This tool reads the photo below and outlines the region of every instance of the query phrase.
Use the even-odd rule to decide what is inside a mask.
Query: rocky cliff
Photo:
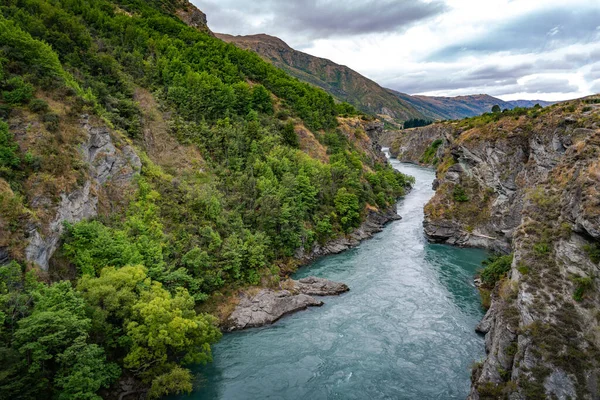
[[[432,241],[468,246],[483,247],[514,255],[511,270],[494,288],[490,308],[477,330],[486,334],[487,358],[474,368],[471,399],[509,398],[514,399],[600,399],[598,383],[600,376],[600,323],[598,283],[600,250],[600,98],[592,97],[548,108],[475,119],[461,124],[444,124],[430,130],[449,143],[439,164],[436,195],[426,207],[425,232]]]

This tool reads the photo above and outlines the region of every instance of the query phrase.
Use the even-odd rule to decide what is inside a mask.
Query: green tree
[[[360,223],[360,210],[358,198],[355,194],[348,192],[346,188],[344,187],[338,190],[335,197],[334,202],[341,224],[345,232],[349,232]]]
[[[274,109],[270,93],[263,85],[257,85],[253,87],[252,94],[252,100],[251,104],[253,109],[259,112],[267,114],[272,114]]]
[[[18,146],[9,130],[8,124],[1,120],[0,121],[0,175],[3,168],[12,168],[16,167],[20,164],[20,160],[17,154],[18,152]]]
[[[289,146],[295,148],[299,148],[299,141],[298,136],[295,131],[295,127],[293,121],[290,121],[284,125],[282,131],[282,135],[284,143]]]
[[[139,266],[127,266],[120,269],[109,267],[103,269],[99,277],[84,276],[77,287],[91,307],[91,315],[100,322],[101,331],[114,332],[117,344],[125,350],[124,366],[149,383],[171,370],[178,364],[184,365],[209,362],[211,358],[210,345],[220,340],[221,333],[216,326],[216,319],[209,315],[196,313],[194,309],[195,301],[184,288],[178,288],[174,296],[163,288],[161,284],[148,278],[146,268]],[[119,340],[119,333],[122,329],[126,333],[127,341]],[[189,381],[179,382],[182,388],[188,387]]]
[[[13,346],[22,357],[19,368],[22,369],[21,376],[13,376],[13,380],[17,380],[36,377],[35,391],[41,393],[57,393],[59,399],[101,399],[95,393],[103,387],[108,387],[120,374],[120,370],[116,364],[108,363],[103,349],[97,345],[88,343],[91,322],[85,313],[85,302],[72,288],[69,282],[61,282],[48,287],[43,286],[33,294],[34,304],[31,314],[19,321],[18,328],[14,334]],[[20,387],[17,383],[12,387]]]
[[[499,105],[494,105],[492,108],[492,113],[500,113],[501,111],[501,109]]]

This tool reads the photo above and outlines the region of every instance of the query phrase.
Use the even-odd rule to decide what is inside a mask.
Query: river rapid
[[[285,317],[272,326],[225,335],[213,349],[214,363],[197,368],[201,389],[180,399],[208,400],[275,399],[370,399],[465,399],[469,390],[471,365],[484,357],[484,340],[473,331],[483,314],[473,277],[486,255],[484,251],[429,244],[423,235],[423,208],[432,196],[433,171],[391,159],[391,163],[397,169],[416,178],[415,188],[398,203],[398,212],[404,219],[389,224],[383,231],[354,249],[338,255],[330,256],[301,269],[294,278],[313,275],[348,284],[351,291],[338,297],[324,297],[325,305]]]

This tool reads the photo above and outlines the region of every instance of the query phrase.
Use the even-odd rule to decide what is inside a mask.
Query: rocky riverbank
[[[439,138],[447,141],[443,155],[438,164],[436,194],[425,208],[424,231],[432,241],[464,246],[476,246],[513,254],[513,263],[507,275],[499,281],[492,293],[491,306],[477,330],[486,334],[487,359],[474,367],[470,399],[596,399],[600,398],[600,328],[598,314],[600,299],[598,285],[600,272],[600,98],[594,97],[541,109],[438,125]],[[412,152],[418,154],[422,146]]]
[[[280,284],[278,289],[264,288],[256,288],[239,293],[239,301],[234,310],[221,324],[221,330],[228,332],[272,324],[284,316],[311,307],[324,305],[322,301],[313,297],[338,295],[350,290],[345,284],[314,277],[297,280],[287,280]],[[335,239],[323,245],[315,245],[309,253],[299,249],[296,255],[296,259],[300,265],[306,265],[324,256],[337,254],[357,246],[363,241],[382,231],[387,224],[393,221],[401,219],[394,206],[384,210],[370,210],[364,222],[357,229],[347,236]]]
[[[233,331],[262,326],[274,323],[284,316],[314,306],[322,306],[324,302],[312,296],[329,296],[338,295],[349,290],[348,285],[314,277],[307,277],[297,281],[289,280],[283,283],[280,290],[266,289],[260,289],[256,294],[242,293],[239,304],[222,327],[225,331]]]
[[[335,239],[323,245],[316,245],[308,252],[303,249],[298,250],[295,257],[301,265],[306,265],[322,257],[329,255],[337,254],[357,246],[363,241],[382,231],[387,224],[393,221],[402,219],[396,212],[396,205],[394,205],[384,210],[369,210],[364,222],[354,231],[348,235],[340,238]]]

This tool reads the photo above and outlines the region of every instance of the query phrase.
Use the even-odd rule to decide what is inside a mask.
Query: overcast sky
[[[210,28],[216,32],[239,35],[265,33],[279,37],[296,49],[346,65],[386,87],[407,93],[450,96],[485,93],[507,100],[522,99],[565,100],[600,92],[600,0],[326,0],[191,0],[207,15]]]

